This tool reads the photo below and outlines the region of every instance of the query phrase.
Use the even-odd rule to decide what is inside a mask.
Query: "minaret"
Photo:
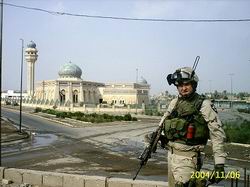
[[[32,41],[27,45],[27,49],[25,51],[25,57],[27,64],[27,92],[28,96],[32,98],[34,96],[35,86],[34,88],[35,82],[35,63],[37,59],[38,55],[37,54],[38,50],[36,48],[36,44]]]

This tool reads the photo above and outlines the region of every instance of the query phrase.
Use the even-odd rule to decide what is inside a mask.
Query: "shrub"
[[[250,113],[250,108],[245,108],[247,109],[238,109],[239,112],[246,113]]]
[[[101,123],[105,122],[103,118],[98,118],[97,120],[96,118],[96,123]]]
[[[15,106],[19,106],[20,105],[16,102],[15,102],[11,105]]]
[[[80,112],[74,112],[76,113],[72,113],[72,116],[80,117],[84,116],[84,113]]]
[[[124,120],[127,121],[131,121],[132,119],[132,118],[131,114],[127,113],[129,114],[124,115]]]
[[[90,120],[91,123],[94,123],[95,122],[95,118],[93,117],[91,117]]]
[[[5,101],[6,106],[7,105],[11,105],[11,102],[9,101]]]
[[[82,120],[82,117],[78,116],[77,115],[76,120]]]
[[[90,114],[88,114],[92,117],[95,117],[93,118],[100,116],[98,114],[94,113]]]
[[[79,117],[81,121],[89,122],[88,121],[88,117],[87,119],[84,115],[83,117]]]
[[[51,109],[46,109],[41,111],[44,113],[51,114],[53,115],[56,115],[56,111]]]
[[[106,114],[104,114],[102,115],[104,119],[109,119],[110,117],[110,115]]]
[[[232,123],[226,123],[224,126],[225,134],[226,132],[227,141],[230,142],[244,143],[249,144],[250,142],[250,121],[246,121],[246,120],[241,123],[242,124]]]
[[[123,117],[121,116],[114,116],[114,119],[118,121],[122,121],[123,119]]]
[[[65,118],[67,115],[67,113],[63,112],[57,112],[56,115],[57,118]]]
[[[136,117],[132,117],[132,121],[137,121],[138,119]]]
[[[36,107],[34,111],[35,113],[42,112],[42,108],[38,107]]]
[[[145,113],[145,115],[149,115],[152,116],[153,115],[153,111],[150,109],[151,110],[146,110]]]

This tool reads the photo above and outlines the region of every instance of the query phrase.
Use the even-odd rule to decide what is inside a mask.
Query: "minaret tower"
[[[38,50],[36,48],[36,44],[32,41],[27,45],[27,49],[25,51],[25,57],[27,64],[27,92],[28,96],[32,98],[34,96],[35,86],[35,63],[37,59],[38,55],[37,54]]]

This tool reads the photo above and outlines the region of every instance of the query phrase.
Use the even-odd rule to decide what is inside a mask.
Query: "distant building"
[[[1,98],[10,99],[20,99],[20,94],[21,96],[20,91],[10,90],[6,90],[8,91],[3,91],[1,95],[3,97]],[[22,97],[24,98],[28,96],[28,94],[26,93],[22,93]]]
[[[149,94],[150,86],[145,81],[138,83],[112,83],[106,84],[103,93],[103,101],[105,101],[109,104],[120,105],[131,104],[135,104],[142,105],[143,103],[147,105],[148,103],[149,105]]]
[[[83,104],[99,104],[102,99],[99,89],[100,88],[105,86],[103,83],[87,81],[85,81],[81,78],[82,70],[76,65],[70,62],[63,65],[60,69],[58,73],[59,74],[59,78],[55,80],[46,80],[38,82],[36,86],[34,97],[37,99],[42,100],[47,104],[56,105],[79,106]]]
[[[38,56],[37,53],[36,44],[32,41],[27,47],[25,57],[27,64],[28,71],[27,84],[27,98],[28,102],[36,103],[37,104],[59,106],[64,106],[73,107],[85,105],[96,105],[102,103],[124,106],[125,105],[132,105],[136,104],[140,105],[145,104],[149,104],[149,94],[150,86],[143,77],[140,83],[118,83],[106,84],[98,82],[88,81],[82,79],[82,71],[79,66],[70,62],[63,65],[58,72],[59,78],[52,80],[45,80],[35,83],[35,77],[34,66]]]

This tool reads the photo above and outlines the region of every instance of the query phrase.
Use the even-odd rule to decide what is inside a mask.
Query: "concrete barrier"
[[[4,170],[5,168],[4,167],[0,167],[0,179],[1,181],[4,177]]]
[[[50,187],[167,187],[167,182],[152,181],[140,180],[133,181],[132,179],[112,178],[97,176],[77,175],[61,173],[51,172],[47,172],[31,170],[11,168],[0,167],[0,180],[5,179],[10,180],[18,184],[25,183],[33,185],[39,187],[45,187],[43,186]]]
[[[26,183],[36,185],[42,185],[43,183],[42,178],[43,180],[42,175],[43,177],[43,172],[36,171],[30,170],[23,170],[23,183]]]
[[[80,175],[64,174],[63,177],[63,187],[84,187],[84,176]]]
[[[4,179],[8,179],[11,180],[16,183],[22,183],[23,181],[23,170],[11,168],[7,169],[4,169]]]
[[[18,184],[27,183],[25,184],[30,184],[36,187],[168,187],[168,182],[158,181],[136,180],[134,181],[131,179],[115,178],[96,176],[78,175],[61,173],[51,172],[47,172],[31,170],[11,168],[0,167],[0,180],[7,179],[5,180],[12,181]],[[217,187],[215,185],[210,187]]]

